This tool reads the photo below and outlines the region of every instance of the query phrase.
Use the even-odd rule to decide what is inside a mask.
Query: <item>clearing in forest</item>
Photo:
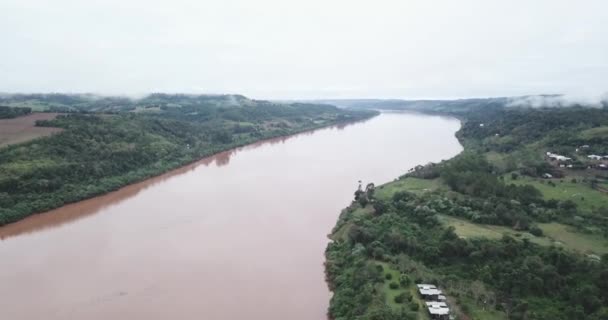
[[[36,127],[36,121],[41,120],[50,120],[55,118],[59,114],[55,113],[34,113],[28,115],[11,119],[0,119],[0,148],[10,144],[22,143],[33,139],[50,135],[64,130],[60,128],[42,127]]]

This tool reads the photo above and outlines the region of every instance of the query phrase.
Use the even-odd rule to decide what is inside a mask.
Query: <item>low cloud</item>
[[[510,98],[507,107],[526,107],[537,108],[546,107],[550,108],[567,107],[579,106],[600,108],[608,105],[608,93],[593,95],[563,95],[559,94],[551,95],[539,95]]]

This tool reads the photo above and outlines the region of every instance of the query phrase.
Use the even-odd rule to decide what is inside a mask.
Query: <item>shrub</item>
[[[407,275],[403,274],[400,277],[400,282],[401,286],[405,287],[409,286],[410,282],[410,278]]]
[[[418,303],[416,302],[411,302],[410,305],[410,310],[416,312],[420,309],[418,308],[420,308]]]
[[[407,297],[406,293],[404,292],[394,297],[394,302],[399,304],[404,303]]]
[[[535,226],[530,229],[530,233],[538,237],[543,236],[543,230],[538,227]]]
[[[387,280],[391,280],[392,278],[392,274],[390,273],[386,273],[385,275],[385,279]]]
[[[389,288],[395,290],[399,288],[399,284],[395,282],[391,282],[389,285]]]

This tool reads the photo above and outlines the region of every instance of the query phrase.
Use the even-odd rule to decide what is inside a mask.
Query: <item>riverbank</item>
[[[225,118],[200,118],[184,111],[160,113],[71,114],[37,123],[43,127],[51,127],[62,131],[49,137],[0,148],[0,174],[0,226],[20,220],[25,217],[113,191],[130,184],[150,178],[220,152],[259,141],[373,117],[378,112],[353,112],[326,106],[319,107],[302,105],[296,108],[280,107],[269,110],[258,110],[252,106],[245,108],[233,108],[231,114]]]
[[[174,175],[151,181],[139,190],[130,186],[108,195],[62,207],[50,215],[36,215],[7,227],[36,224],[36,228],[0,241],[1,278],[0,296],[4,297],[4,317],[18,319],[63,319],[67,317],[97,320],[144,318],[152,320],[198,316],[218,320],[245,319],[282,319],[305,320],[325,318],[331,294],[324,279],[323,253],[327,243],[327,232],[335,223],[340,209],[351,197],[358,180],[386,182],[418,163],[447,159],[462,150],[453,135],[459,126],[458,122],[446,118],[390,113],[350,125],[323,129],[244,147],[233,153],[223,153],[206,159],[209,163],[190,166]],[[55,225],[51,218],[73,214],[77,216],[80,211],[88,214]],[[233,279],[239,287],[226,286],[226,279]],[[239,301],[239,308],[233,308],[235,301]]]
[[[299,135],[312,133],[317,130],[337,128],[341,130],[350,125],[369,120],[375,116],[361,120],[339,123],[307,129],[295,133],[257,140],[227,149],[180,166],[163,173],[136,181],[103,194],[90,197],[73,203],[69,203],[54,209],[28,216],[21,220],[0,227],[0,240],[67,224],[96,213],[106,207],[126,200],[137,195],[141,191],[176,176],[184,174],[202,165],[207,166],[215,162],[218,166],[223,166],[229,163],[232,156],[240,151],[261,146],[267,144],[283,143],[289,139]]]
[[[553,139],[564,136],[562,132],[569,129],[574,136],[580,131],[580,123],[603,127],[608,124],[604,112],[595,109],[539,110],[522,109],[518,110],[491,110],[461,114],[465,120],[456,135],[465,148],[464,152],[445,162],[417,167],[393,182],[378,186],[370,185],[355,194],[355,201],[343,211],[330,236],[332,240],[326,251],[326,274],[328,283],[333,293],[328,314],[333,319],[428,319],[429,313],[416,288],[416,284],[429,283],[440,287],[447,295],[450,314],[460,319],[474,318],[485,319],[544,319],[601,318],[608,310],[601,308],[608,300],[600,279],[606,270],[607,249],[605,213],[608,202],[604,197],[603,208],[596,197],[589,203],[583,199],[578,199],[582,205],[546,190],[541,192],[528,182],[532,178],[539,184],[557,188],[567,179],[577,188],[589,188],[576,172],[542,159],[543,146],[575,152],[569,141]],[[538,179],[542,172],[559,172],[565,175],[560,179]],[[582,285],[595,298],[575,298]],[[601,148],[596,140],[592,142],[573,142]],[[507,158],[514,163],[514,167],[505,166]],[[559,270],[549,275],[542,270]],[[496,157],[496,149],[500,150],[502,157]]]

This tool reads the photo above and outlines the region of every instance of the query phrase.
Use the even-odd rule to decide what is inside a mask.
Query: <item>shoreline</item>
[[[351,214],[357,205],[355,200],[351,200],[351,202],[342,208],[334,225],[327,235],[328,242],[325,249],[323,262],[324,268],[325,282],[330,293],[330,301],[328,301],[329,306],[332,298],[335,294],[336,283],[329,276],[327,265],[329,261],[327,254],[330,245],[336,241],[334,236],[343,225],[343,220],[346,215]],[[465,151],[465,146],[458,134],[467,120],[463,117],[459,117],[451,114],[447,114],[436,112],[426,112],[418,110],[405,110],[383,109],[372,109],[382,113],[406,113],[438,117],[442,117],[458,121],[459,127],[453,134],[461,148],[459,152],[447,159],[443,159],[438,163],[451,160],[461,154]],[[406,177],[409,171],[406,172],[396,177],[392,180],[376,185],[375,188],[380,189],[385,186]],[[328,307],[326,315],[327,320],[334,320],[330,313],[330,307]],[[430,161],[426,163],[433,163]]]
[[[180,175],[192,170],[201,165],[209,165],[215,161],[220,166],[225,164],[233,154],[247,148],[270,143],[280,142],[301,134],[310,134],[316,131],[336,128],[341,129],[347,126],[370,120],[379,114],[375,114],[370,117],[349,121],[311,127],[284,135],[272,136],[228,147],[197,159],[180,165],[154,175],[128,183],[108,192],[92,196],[78,201],[67,203],[50,210],[34,213],[20,220],[0,226],[0,242],[10,238],[78,220],[116,203],[123,201],[152,186],[175,176]]]

